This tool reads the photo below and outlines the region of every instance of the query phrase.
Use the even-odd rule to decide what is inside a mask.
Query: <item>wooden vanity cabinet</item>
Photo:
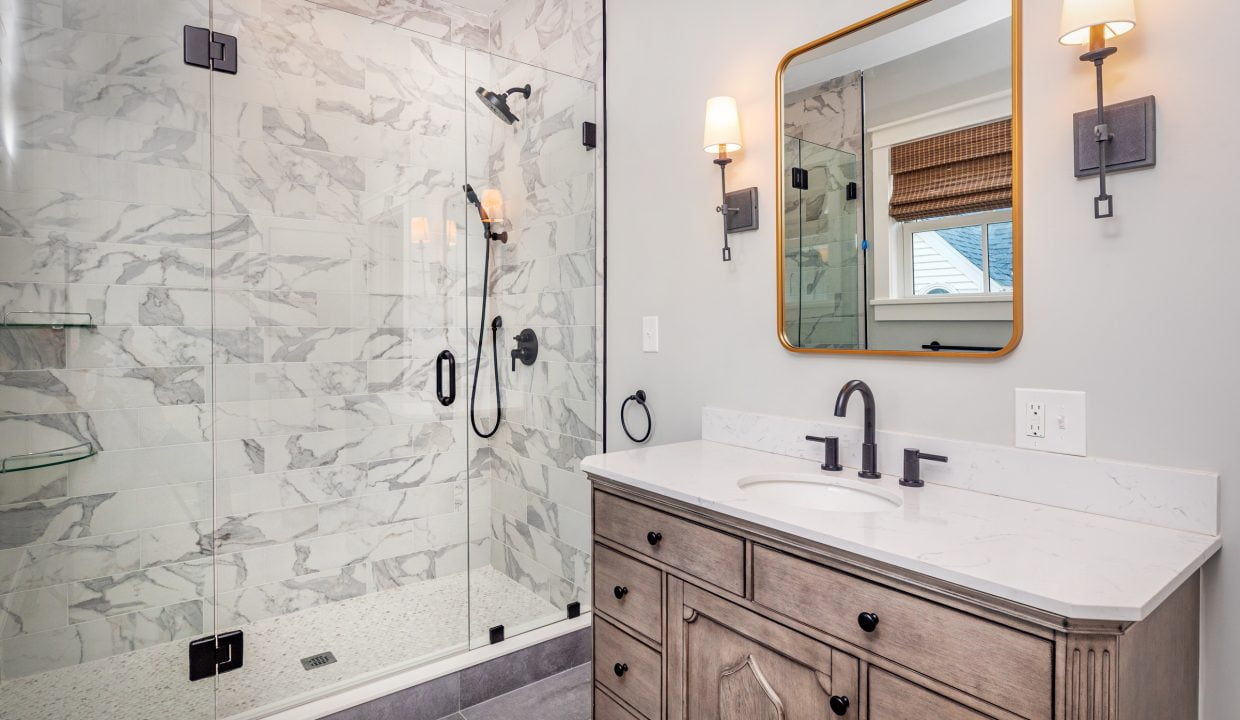
[[[791,536],[594,477],[595,717],[605,720],[1152,720],[1196,719],[1199,577],[1194,575],[1145,621],[1136,624],[1066,618],[856,557]]]

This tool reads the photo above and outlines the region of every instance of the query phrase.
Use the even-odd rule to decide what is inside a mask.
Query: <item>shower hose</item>
[[[481,438],[490,438],[498,432],[502,418],[502,402],[501,398],[497,342],[498,333],[502,325],[502,317],[497,315],[491,323],[493,360],[496,398],[496,414],[494,427],[488,433],[480,429],[476,417],[476,402],[485,336],[487,304],[487,297],[489,293],[489,282],[490,246],[491,240],[488,234],[484,241],[486,244],[483,279],[484,284],[481,303],[480,321],[477,348],[478,355],[476,361],[470,400],[470,421],[474,431]]]

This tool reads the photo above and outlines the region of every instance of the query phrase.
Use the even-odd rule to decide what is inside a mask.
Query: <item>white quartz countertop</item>
[[[903,505],[897,509],[870,513],[827,512],[748,498],[736,483],[743,477],[774,473],[811,473],[859,480],[854,469],[832,474],[819,469],[818,463],[711,442],[695,441],[593,456],[582,461],[584,472],[790,534],[827,546],[1074,619],[1132,621],[1144,619],[1221,547],[1221,537],[1169,529],[933,484],[920,488],[902,488],[894,476],[866,482],[902,495]]]

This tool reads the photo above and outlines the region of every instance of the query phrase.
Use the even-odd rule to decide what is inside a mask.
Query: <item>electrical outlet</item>
[[[1080,456],[1086,455],[1086,396],[1085,392],[1024,389],[1018,388],[1015,392],[1015,443],[1016,447]]]
[[[647,316],[642,318],[642,346],[643,352],[651,353],[655,353],[659,352],[659,318],[656,316]]]
[[[1024,405],[1026,419],[1025,428],[1025,435],[1028,437],[1039,438],[1046,438],[1045,425],[1045,406],[1043,402],[1039,401],[1032,401]]]

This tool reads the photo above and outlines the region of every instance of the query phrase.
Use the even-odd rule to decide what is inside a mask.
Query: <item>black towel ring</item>
[[[651,412],[646,402],[647,398],[645,391],[638,389],[635,394],[628,397],[622,404],[620,418],[623,430],[630,440],[639,444],[644,443],[650,438],[653,427]],[[647,420],[647,431],[640,439],[635,437],[630,431],[625,421],[624,417],[627,406],[632,401],[636,401],[645,412]]]

